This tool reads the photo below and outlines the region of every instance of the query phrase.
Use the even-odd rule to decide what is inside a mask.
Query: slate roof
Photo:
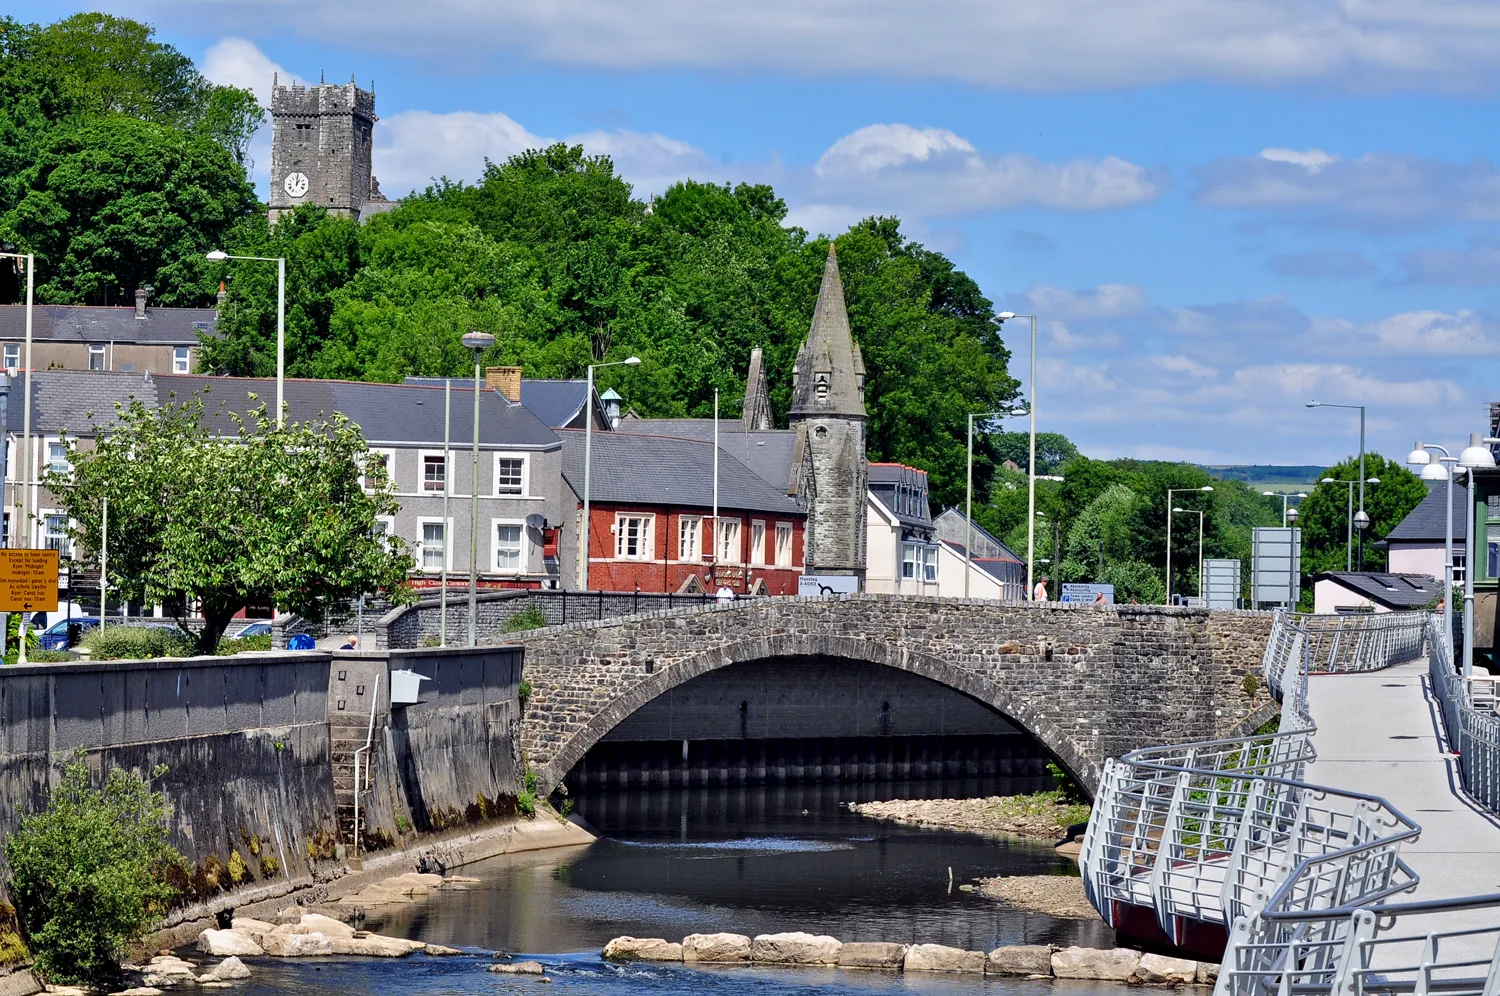
[[[1442,582],[1423,575],[1370,572],[1327,572],[1316,576],[1313,581],[1330,580],[1392,610],[1417,609],[1425,606],[1442,591]]]
[[[797,436],[796,430],[744,430],[739,420],[720,419],[719,424],[720,449],[742,463],[763,480],[784,493],[790,492],[794,482]],[[659,435],[712,442],[714,419],[646,419],[632,418],[621,422],[620,431]]]
[[[155,407],[157,401],[152,379],[146,374],[102,371],[48,370],[32,372],[32,426],[34,433],[55,434],[63,430],[74,436],[90,435],[95,425],[113,424],[116,402],[127,403],[132,398],[137,398],[148,407]],[[8,431],[19,432],[23,424],[22,395],[25,373],[11,378],[11,394],[6,417]]]
[[[973,561],[976,565],[983,560],[997,563],[1025,563],[1022,559],[1001,540],[975,522],[972,526],[974,547],[976,551]],[[957,537],[967,537],[966,519],[962,510],[952,506],[936,517],[934,522],[938,536],[962,557],[965,550],[965,542]]]
[[[111,307],[35,305],[33,319],[33,339],[40,341],[155,345],[198,345],[200,332],[212,333],[216,327],[217,314],[214,308],[148,308],[145,319],[137,320],[134,306]],[[0,305],[0,340],[25,340],[25,305]]]
[[[1012,557],[975,557],[969,562],[976,568],[1001,583],[1017,583],[1024,582],[1025,566],[1020,560]],[[960,557],[964,556],[963,545],[950,540],[940,539],[939,542]]]
[[[521,379],[521,403],[552,429],[568,427],[581,411],[587,386],[587,380],[545,379]],[[409,385],[442,387],[445,378],[436,378],[407,376],[402,383]],[[596,404],[596,428],[609,424],[601,404]],[[461,379],[454,379],[455,390],[459,385]]]
[[[927,499],[928,495],[927,475],[925,471],[894,463],[869,463],[868,468],[868,485],[886,508],[903,524],[921,527],[929,527],[933,524]],[[902,513],[896,497],[897,488],[903,484],[917,490],[920,495],[920,514]]]
[[[421,385],[290,379],[284,383],[290,419],[299,421],[340,412],[358,424],[369,445],[442,445],[444,409],[442,388]],[[481,391],[480,446],[542,450],[557,448],[558,436],[522,405],[510,403],[496,391]],[[275,406],[276,380],[269,378],[220,378],[184,375],[155,375],[158,404],[174,393],[179,401],[207,387],[206,408],[216,410],[222,398],[232,410],[243,412],[260,403]],[[451,438],[455,446],[472,440],[473,387],[454,384],[452,395]],[[220,419],[223,428],[229,429],[228,418]]]
[[[1430,482],[1427,496],[1386,536],[1387,542],[1442,542],[1444,538],[1448,499],[1446,482]],[[1464,504],[1467,494],[1466,486],[1454,481],[1453,488],[1453,539],[1456,544],[1467,540],[1467,527]]]
[[[592,502],[710,508],[713,503],[713,444],[675,437],[614,431],[593,434],[590,494]],[[724,510],[759,512],[785,517],[806,515],[783,491],[765,481],[721,448],[719,456],[719,507]],[[580,500],[583,492],[584,436],[583,430],[559,430],[563,443],[563,475]]]

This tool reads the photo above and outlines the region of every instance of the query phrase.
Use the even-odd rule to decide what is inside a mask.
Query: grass
[[[1062,790],[1055,789],[1024,795],[1000,797],[997,808],[1000,816],[1007,819],[1034,817],[1053,819],[1059,824],[1065,826],[1087,822],[1091,809],[1087,802],[1070,801]],[[1062,806],[1062,813],[1057,811]]]

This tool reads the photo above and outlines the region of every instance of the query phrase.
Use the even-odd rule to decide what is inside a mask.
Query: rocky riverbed
[[[1011,905],[1059,917],[1074,919],[1099,919],[1098,914],[1088,902],[1082,880],[1078,877],[1062,875],[1043,875],[1039,876],[1009,876],[981,879],[977,890],[983,895],[1003,901]]]
[[[1089,813],[1088,805],[1067,803],[1059,792],[1042,792],[1029,795],[963,799],[899,800],[850,804],[851,810],[864,816],[924,827],[962,830],[988,834],[1011,834],[1025,837],[1058,840],[1064,836],[1069,826],[1087,821]]]

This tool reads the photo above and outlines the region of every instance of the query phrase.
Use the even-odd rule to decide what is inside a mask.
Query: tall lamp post
[[[1170,512],[1178,514],[1196,514],[1199,518],[1198,568],[1198,595],[1201,606],[1203,595],[1203,531],[1204,513],[1200,510],[1192,510],[1173,507]]]
[[[583,516],[580,534],[579,570],[581,590],[588,591],[588,573],[590,532],[591,444],[593,415],[594,369],[615,366],[635,366],[642,363],[638,356],[630,356],[624,360],[587,366],[586,395],[584,402],[585,418],[585,440],[583,498]],[[717,447],[715,453],[715,467],[717,467]],[[717,521],[713,529],[717,530]]]
[[[1282,526],[1286,527],[1290,522],[1294,522],[1297,514],[1295,509],[1290,509],[1290,517],[1289,515],[1288,498],[1295,497],[1303,499],[1309,496],[1305,493],[1281,493],[1270,491],[1263,491],[1261,495],[1271,497],[1282,497]]]
[[[30,433],[32,398],[31,385],[35,265],[34,254],[0,252],[0,257],[26,261],[26,290],[24,375],[22,387],[23,393],[23,420],[22,443],[20,450],[22,469],[19,479],[21,490],[21,501],[12,505],[17,521],[11,523],[9,546],[13,548],[30,548],[30,484],[33,464]],[[24,661],[25,632],[24,615],[21,636],[22,656]]]
[[[220,250],[213,250],[206,254],[206,259],[217,262],[231,260],[276,262],[278,285],[276,371],[277,390],[276,409],[276,424],[279,429],[284,426],[285,316],[285,296],[286,258],[230,255]]]
[[[1168,489],[1167,494],[1167,505],[1168,509],[1167,524],[1166,565],[1166,604],[1171,605],[1171,591],[1172,583],[1171,560],[1172,546],[1171,542],[1172,532],[1172,512],[1177,511],[1172,505],[1172,495],[1176,493],[1184,493],[1192,491],[1203,492],[1214,492],[1214,487],[1206,485],[1198,488]]]
[[[1365,459],[1365,429],[1366,409],[1365,405],[1354,405],[1327,403],[1311,400],[1305,404],[1307,408],[1325,407],[1358,410],[1360,414],[1359,471],[1360,484],[1358,513],[1351,518],[1352,525],[1360,533],[1360,546],[1359,551],[1361,568],[1363,568],[1363,535],[1370,521],[1365,509],[1365,487],[1366,480]]]
[[[472,331],[461,338],[464,347],[474,352],[475,365],[471,473],[471,521],[469,562],[470,576],[468,606],[468,647],[477,646],[477,574],[478,528],[479,438],[481,379],[481,358],[484,351],[494,344],[495,337],[488,333]],[[445,520],[444,557],[448,555],[449,541],[446,535],[447,525]],[[449,471],[445,466],[445,483]]]
[[[1352,572],[1353,548],[1353,536],[1356,529],[1360,531],[1362,541],[1363,530],[1369,525],[1369,518],[1362,508],[1356,513],[1353,506],[1353,490],[1355,485],[1359,486],[1361,495],[1363,495],[1365,484],[1380,484],[1380,478],[1371,477],[1356,481],[1342,481],[1331,478],[1324,478],[1319,481],[1320,484],[1340,484],[1348,487],[1348,514],[1346,548],[1346,572]]]
[[[1026,407],[1030,417],[1028,475],[1027,592],[1027,597],[1031,598],[1033,591],[1035,555],[1035,495],[1036,473],[1036,385],[1037,339],[1035,315],[1019,315],[1009,311],[999,313],[995,318],[1001,323],[1016,318],[1028,318],[1030,322],[1030,371],[1028,381],[1029,396]]]
[[[1425,481],[1446,481],[1445,576],[1445,585],[1443,599],[1443,630],[1450,666],[1452,662],[1452,614],[1454,562],[1453,553],[1453,485],[1457,458],[1451,456],[1446,448],[1437,444],[1424,444],[1418,440],[1408,457],[1408,464],[1422,467],[1420,476]],[[1441,451],[1442,456],[1434,460],[1431,450]]]
[[[965,570],[963,596],[968,599],[970,592],[970,574],[972,570],[972,538],[973,534],[972,511],[973,483],[972,479],[973,459],[974,426],[976,418],[986,419],[1009,416],[1018,417],[1026,415],[1027,410],[1018,408],[1010,410],[968,414],[968,422],[966,467],[966,498],[965,515],[966,521]]]
[[[1469,445],[1459,454],[1458,465],[1469,472],[1469,489],[1466,502],[1467,547],[1464,586],[1464,601],[1463,636],[1464,640],[1463,673],[1465,679],[1473,675],[1474,595],[1473,578],[1478,565],[1480,547],[1476,534],[1476,491],[1474,470],[1495,468],[1496,461],[1488,446],[1500,440],[1472,433]]]

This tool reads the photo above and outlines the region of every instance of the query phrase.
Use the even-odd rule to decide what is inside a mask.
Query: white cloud
[[[207,50],[204,56],[201,69],[205,77],[214,83],[251,90],[263,106],[269,106],[273,81],[278,77],[283,84],[302,81],[265,55],[255,43],[244,38],[228,37],[220,40]]]
[[[1403,253],[1400,260],[1406,274],[1404,282],[1411,284],[1455,286],[1489,286],[1500,285],[1500,240],[1475,238],[1469,240],[1464,249],[1425,248]]]
[[[497,162],[531,148],[547,145],[550,140],[534,134],[510,117],[500,112],[482,113],[463,111],[442,113],[414,110],[396,113],[376,126],[372,165],[385,195],[395,200],[414,190],[420,190],[437,177],[474,182],[481,175],[486,158]]]
[[[1310,173],[1316,174],[1329,165],[1340,161],[1340,157],[1329,154],[1320,149],[1310,149],[1303,151],[1281,148],[1266,148],[1259,154],[1261,158],[1273,162],[1283,162],[1301,166]]]
[[[414,4],[392,0],[365,0],[355,16],[347,4],[304,4],[294,9],[283,0],[226,0],[213,6],[214,18],[236,32],[273,29],[315,42],[337,37],[345,50],[385,52],[458,72],[513,67],[517,62],[625,70],[682,69],[737,73],[767,71],[822,76],[937,79],[989,87],[1047,90],[1145,86],[1183,79],[1270,86],[1329,82],[1354,90],[1494,90],[1494,52],[1500,48],[1500,8],[1487,0],[1120,0],[1111,4],[1092,0],[940,0],[916,5],[902,0],[767,0],[751,5],[677,0],[491,0],[435,0]],[[201,0],[129,0],[129,7],[160,20],[203,18]]]
[[[1138,286],[1123,284],[1104,284],[1094,288],[1075,291],[1049,285],[1039,285],[1028,290],[1025,296],[1029,306],[1044,316],[1056,316],[1062,319],[1088,320],[1113,319],[1145,312],[1148,302],[1145,291]]]
[[[1359,339],[1372,339],[1384,352],[1412,354],[1419,357],[1495,355],[1500,349],[1493,325],[1471,311],[1463,310],[1454,313],[1427,310],[1402,313],[1362,326],[1358,334]]]
[[[701,181],[718,181],[726,171],[702,150],[688,143],[660,134],[621,130],[609,131],[595,131],[569,136],[564,140],[571,144],[582,144],[590,153],[610,155],[619,173],[633,185],[635,196],[643,198],[649,193],[660,193],[673,183],[689,178]]]

